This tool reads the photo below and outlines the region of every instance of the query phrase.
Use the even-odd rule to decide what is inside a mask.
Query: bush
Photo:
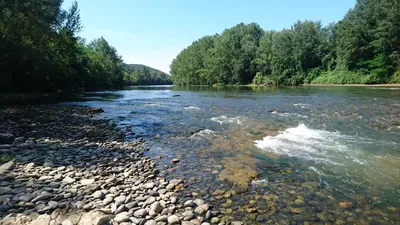
[[[255,77],[253,79],[252,83],[256,85],[260,85],[263,84],[263,76],[261,72],[257,72]]]
[[[394,73],[389,81],[389,83],[396,84],[400,84],[400,70],[399,70]]]

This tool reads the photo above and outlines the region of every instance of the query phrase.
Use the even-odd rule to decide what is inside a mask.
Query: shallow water
[[[273,88],[255,87],[219,88],[201,87],[181,88],[169,86],[147,87],[134,87],[114,92],[101,92],[115,94],[119,97],[109,101],[100,101],[92,96],[84,104],[105,109],[103,116],[125,128],[129,140],[145,139],[150,150],[149,155],[153,156],[164,175],[186,178],[188,186],[181,189],[182,197],[189,196],[194,192],[210,201],[228,218],[232,216],[245,221],[249,224],[260,224],[276,222],[280,224],[303,223],[332,223],[387,224],[400,223],[399,213],[400,209],[400,89],[395,88],[341,87],[297,87]],[[174,158],[180,158],[180,162],[175,165],[170,162]]]

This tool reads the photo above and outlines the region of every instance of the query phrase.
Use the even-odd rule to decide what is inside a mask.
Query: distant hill
[[[167,74],[161,71],[145,65],[139,64],[124,64],[124,71],[125,69],[124,78],[125,82],[129,85],[165,85],[172,84],[172,80],[170,79],[170,75]]]

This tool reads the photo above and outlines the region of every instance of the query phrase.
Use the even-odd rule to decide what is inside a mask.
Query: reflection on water
[[[85,104],[96,107],[102,107],[105,111],[103,116],[126,128],[128,139],[145,138],[150,149],[149,154],[154,157],[165,176],[185,177],[189,186],[181,191],[183,197],[195,194],[212,202],[227,218],[234,217],[246,221],[250,224],[263,224],[274,221],[280,224],[301,223],[334,223],[385,224],[400,223],[397,214],[400,208],[400,89],[391,89],[356,87],[292,87],[280,88],[258,87],[188,87],[160,86],[155,87],[141,86],[115,92],[107,92],[102,94],[116,94],[120,96],[109,102],[102,102],[92,97]],[[180,164],[171,164],[172,158],[181,158]]]

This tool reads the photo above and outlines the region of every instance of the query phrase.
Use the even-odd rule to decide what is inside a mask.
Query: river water
[[[250,224],[334,224],[400,224],[400,88],[370,87],[286,87],[282,88],[260,87],[245,87],[223,88],[199,87],[182,88],[170,86],[143,86],[112,92],[92,93],[83,104],[104,109],[103,117],[124,128],[127,134],[127,140],[145,139],[149,150],[148,154],[155,159],[162,176],[185,178],[186,182],[179,193],[185,198],[199,197],[209,200],[223,215],[223,221],[232,217]],[[175,164],[170,161],[176,157],[181,161]],[[105,100],[103,95],[114,96]]]

